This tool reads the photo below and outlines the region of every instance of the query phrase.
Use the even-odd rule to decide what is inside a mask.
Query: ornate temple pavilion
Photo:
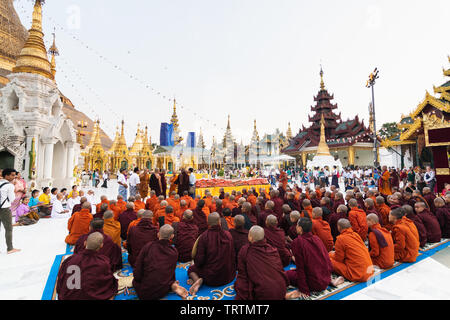
[[[393,164],[398,167],[404,167],[419,166],[424,167],[428,165],[435,167],[438,180],[438,190],[442,189],[445,182],[450,182],[449,154],[450,138],[450,79],[450,69],[444,69],[443,74],[448,80],[438,87],[433,86],[435,95],[430,94],[427,90],[424,100],[409,114],[402,116],[397,126],[401,132],[388,139],[382,141],[382,146],[391,150],[396,153],[401,155],[399,163]]]
[[[334,96],[329,93],[325,87],[323,79],[323,69],[320,73],[321,80],[320,89],[317,95],[314,99],[317,105],[311,107],[313,115],[308,117],[311,124],[308,128],[302,127],[298,133],[289,141],[289,145],[281,151],[283,153],[297,158],[299,165],[306,166],[306,162],[315,156],[320,140],[321,119],[323,116],[325,123],[325,131],[326,141],[331,153],[336,159],[340,159],[343,166],[360,166],[373,165],[373,134],[369,127],[365,127],[364,122],[359,120],[358,116],[351,120],[342,121],[341,115],[334,112],[338,107],[337,104],[332,103]]]

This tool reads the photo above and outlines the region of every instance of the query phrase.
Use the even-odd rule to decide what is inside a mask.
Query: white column
[[[66,165],[66,178],[73,178],[74,162],[75,162],[74,155],[74,143],[72,142],[67,142],[66,146],[67,150]]]
[[[52,141],[44,141],[44,180],[51,180],[52,178],[52,174],[53,156],[54,142]]]

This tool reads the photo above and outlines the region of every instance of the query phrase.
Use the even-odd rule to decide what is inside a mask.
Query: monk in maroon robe
[[[184,299],[188,296],[187,290],[179,285],[175,278],[175,271],[177,263],[178,255],[176,248],[172,247],[170,243],[174,236],[174,230],[170,225],[166,224],[161,227],[158,234],[158,240],[149,242],[143,247],[136,261],[135,267],[133,270],[134,279],[133,280],[133,286],[135,289],[138,297],[142,300],[153,300],[160,299],[167,295],[171,290],[180,296]]]
[[[336,213],[337,212],[337,208],[341,205],[345,205],[345,201],[342,193],[339,192],[335,194],[335,198],[333,203],[332,212],[332,213]]]
[[[435,195],[429,187],[424,187],[422,191],[423,195],[423,197],[426,201],[428,205],[429,209],[429,211],[433,214],[435,214],[436,208],[434,204],[434,199],[436,199],[436,197]]]
[[[221,286],[229,283],[233,281],[236,275],[235,254],[232,235],[227,231],[222,230],[220,221],[220,217],[218,213],[213,212],[208,217],[208,230],[203,233],[199,238],[197,246],[193,250],[194,264],[190,266],[187,272],[189,277],[188,284],[192,284],[189,291],[191,295],[195,295],[203,283],[209,286]]]
[[[292,211],[289,217],[291,225],[288,230],[287,232],[287,236],[286,237],[287,243],[291,245],[294,240],[298,237],[297,226],[297,224],[299,220],[301,217],[299,212],[297,211]]]
[[[364,203],[366,208],[365,213],[366,211],[366,215],[373,214],[377,215],[379,219],[379,221],[382,221],[383,217],[378,211],[375,207],[375,204],[373,200],[374,199],[368,198],[364,200]]]
[[[290,285],[297,287],[299,289],[286,295],[286,299],[305,298],[309,296],[312,292],[320,292],[326,289],[331,282],[331,275],[333,268],[328,252],[321,239],[317,236],[312,234],[312,220],[306,218],[300,218],[297,224],[297,231],[299,235],[292,243],[292,251],[295,258],[296,270],[289,270],[285,272],[289,280]]]
[[[80,203],[75,205],[74,206],[72,210],[72,214],[70,215],[72,215],[76,212],[77,212],[81,211],[83,203],[87,201],[87,198],[85,197],[81,197],[80,199]]]
[[[273,200],[274,206],[273,210],[279,222],[281,221],[282,215],[283,214],[282,207],[284,203],[284,201],[282,197],[280,196],[280,192],[277,190],[272,190],[270,194],[271,196],[271,197],[272,202]],[[272,195],[273,193],[273,197]]]
[[[158,228],[152,224],[153,215],[152,211],[146,210],[142,215],[141,219],[137,225],[129,230],[127,240],[128,260],[133,269],[140,252],[145,245],[150,242],[157,241],[158,239]]]
[[[205,201],[201,199],[197,203],[197,207],[193,210],[193,214],[194,224],[198,226],[199,231],[199,235],[206,231],[208,229],[207,218],[205,212],[204,213],[203,208],[205,205]]]
[[[130,202],[126,204],[126,210],[119,215],[118,220],[120,222],[121,226],[121,238],[126,241],[127,237],[128,227],[131,222],[137,219],[137,215],[135,211],[134,210],[134,203]]]
[[[277,227],[278,222],[277,218],[273,215],[269,215],[266,220],[266,228],[264,228],[265,237],[268,244],[269,244],[277,249],[280,255],[283,267],[286,267],[290,263],[292,256],[291,252],[289,250],[286,246],[285,234],[283,230]]]
[[[85,245],[85,250],[74,254],[69,257],[62,263],[57,277],[56,290],[59,300],[104,300],[113,299],[118,289],[118,281],[114,276],[110,266],[109,259],[103,255],[98,253],[102,246],[103,240],[103,235],[97,231],[88,236]]]
[[[262,227],[264,228],[266,224],[265,223],[266,220],[269,215],[273,215],[276,216],[276,215],[273,209],[275,205],[273,201],[270,200],[266,202],[265,207],[265,208],[260,214],[257,218],[257,224]],[[278,222],[278,217],[277,220]]]
[[[239,253],[238,260],[238,274],[234,286],[236,293],[235,300],[283,300],[285,296],[288,283],[277,249],[269,245],[264,238],[264,229],[259,226],[253,226],[250,230],[248,236],[249,243],[243,246]]]
[[[235,228],[229,230],[230,234],[232,235],[236,258],[238,257],[240,249],[245,245],[249,243],[248,240],[248,235],[249,231],[248,230],[244,228],[245,224],[245,220],[244,216],[240,215],[234,216]]]
[[[107,203],[103,203],[102,205],[101,203],[100,209],[101,210],[97,211],[96,212],[93,216],[94,219],[103,219],[103,214],[108,210],[109,206]]]
[[[441,229],[438,220],[435,215],[430,212],[426,207],[425,203],[421,202],[415,203],[415,210],[418,216],[422,221],[426,229],[427,233],[427,242],[432,243],[441,242]],[[434,206],[434,201],[433,204]]]
[[[196,240],[197,240],[199,234],[198,227],[194,222],[193,216],[193,212],[191,210],[187,210],[183,213],[183,217],[181,221],[172,225],[176,231],[175,232],[175,237],[173,241],[178,252],[178,261],[183,262],[187,262],[192,260],[192,250]]]
[[[347,211],[348,213],[348,207],[345,205],[340,205],[336,208],[336,212],[335,212],[330,215],[329,222],[331,230],[331,231],[334,241],[336,241],[336,239],[339,234],[339,232],[337,226],[337,222],[341,219],[346,219],[348,216]]]
[[[427,231],[424,224],[423,223],[422,219],[415,213],[413,208],[412,207],[408,205],[407,205],[402,206],[402,207],[405,213],[406,218],[410,219],[414,224],[416,227],[418,232],[419,238],[420,247],[424,247],[426,245],[427,241]]]
[[[439,222],[442,234],[442,238],[450,238],[450,211],[445,205],[445,201],[441,198],[435,198],[434,202],[436,209],[436,216]]]
[[[106,256],[109,260],[112,272],[122,269],[123,265],[122,258],[122,252],[120,247],[114,242],[110,236],[105,234],[103,231],[104,220],[100,219],[93,219],[90,224],[89,229],[89,233],[81,236],[76,243],[74,249],[74,253],[81,253],[85,248],[85,243],[89,235],[95,232],[100,232],[103,236],[103,243],[102,248],[97,253]]]

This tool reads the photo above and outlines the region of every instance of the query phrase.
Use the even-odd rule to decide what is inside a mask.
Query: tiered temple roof
[[[373,143],[372,133],[369,128],[365,127],[364,122],[359,120],[358,116],[350,120],[342,121],[341,117],[341,113],[338,114],[333,111],[338,108],[337,104],[333,104],[334,95],[330,94],[325,87],[323,79],[323,69],[320,73],[321,79],[320,90],[314,98],[316,105],[310,107],[313,115],[307,117],[311,125],[307,128],[303,125],[298,134],[290,140],[289,144],[283,151],[283,153],[290,154],[297,154],[307,148],[317,148],[320,142],[321,120],[323,116],[325,131],[326,141],[329,146],[333,148],[351,146],[358,142],[364,142]]]

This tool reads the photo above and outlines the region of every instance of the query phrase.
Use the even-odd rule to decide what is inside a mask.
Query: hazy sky
[[[47,0],[43,10],[45,39],[48,48],[52,40],[51,34],[56,26],[57,45],[61,55],[57,59],[57,82],[62,92],[71,99],[77,108],[93,118],[100,116],[104,130],[113,138],[116,127],[124,117],[126,124],[127,143],[132,144],[138,122],[149,127],[153,142],[159,142],[160,122],[170,122],[173,104],[168,100],[175,96],[180,106],[178,113],[182,135],[186,141],[187,131],[199,131],[201,126],[208,148],[214,136],[221,141],[229,113],[232,131],[237,141],[249,142],[253,129],[253,119],[257,120],[259,134],[273,132],[277,127],[285,133],[290,120],[294,135],[303,124],[309,127],[308,117],[320,84],[319,65],[323,64],[325,86],[333,95],[344,120],[358,114],[368,126],[368,106],[372,95],[365,85],[369,73],[377,66],[381,75],[375,88],[375,100],[378,128],[383,122],[398,121],[401,115],[411,112],[423,98],[427,89],[431,94],[434,86],[444,83],[442,67],[449,67],[450,42],[448,38],[448,18],[450,14],[450,0],[415,1],[411,0],[380,1],[350,0],[345,1],[257,0],[132,0],[125,1],[89,0]],[[15,0],[15,7],[25,27],[30,29],[33,0]]]

